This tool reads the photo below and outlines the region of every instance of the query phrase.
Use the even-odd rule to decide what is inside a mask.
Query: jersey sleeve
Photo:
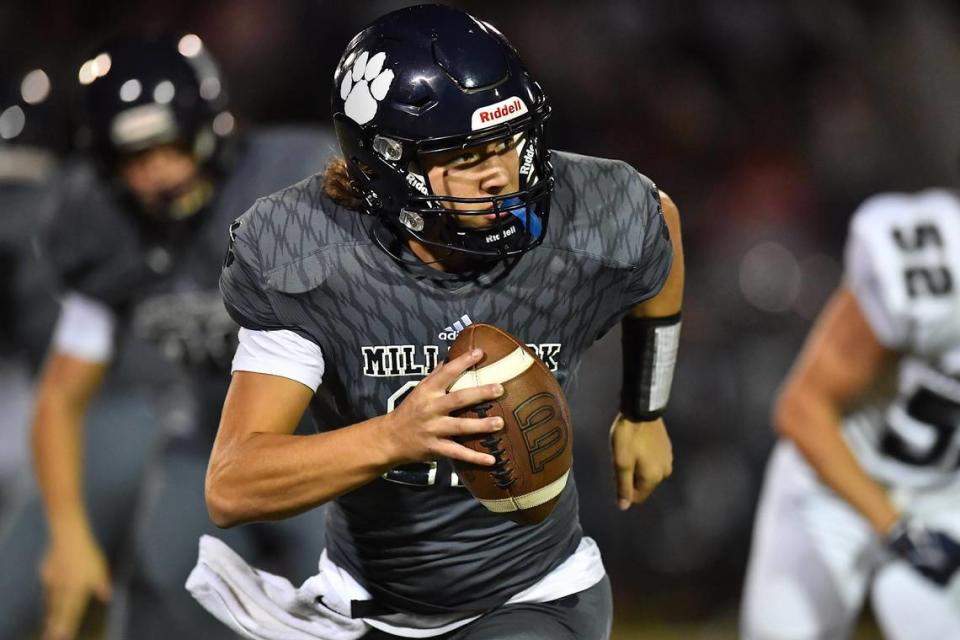
[[[77,224],[80,220],[79,210],[72,202],[62,202],[54,217],[45,228],[40,238],[40,246],[41,254],[51,267],[62,290],[76,292],[88,297],[103,299],[106,291],[110,289],[110,275],[104,267],[105,259],[89,236],[90,225]]]
[[[70,291],[61,300],[61,309],[53,333],[51,343],[55,351],[80,359],[93,362],[109,362],[114,353],[117,319],[112,309],[108,306],[97,300],[76,292]]]
[[[958,312],[957,273],[957,254],[960,250],[960,210],[955,199],[942,192],[927,192],[919,195],[885,194],[870,198],[856,211],[851,221],[845,253],[845,280],[875,335],[884,346],[897,351],[937,351],[957,345],[959,332],[955,319]]]
[[[241,328],[238,335],[238,347],[232,363],[232,372],[242,371],[273,375],[287,378],[299,382],[316,392],[322,380],[325,367],[322,351],[318,345],[289,330],[257,331]]]
[[[623,306],[625,310],[656,295],[664,285],[672,265],[673,253],[669,232],[663,215],[661,200],[656,185],[644,177],[637,174],[638,180],[633,181],[629,201],[635,203],[634,216],[638,216],[639,220],[631,234],[640,248],[639,255],[629,271],[623,293]]]
[[[139,237],[130,216],[124,215],[107,194],[103,185],[92,174],[87,166],[73,167],[65,178],[59,195],[55,214],[46,223],[39,237],[39,251],[42,258],[50,267],[60,289],[80,294],[108,305],[115,312],[121,312],[140,289],[143,281],[143,259]]]
[[[887,347],[893,349],[902,349],[907,343],[909,331],[909,317],[904,313],[905,306],[893,284],[892,278],[886,277],[883,258],[884,248],[866,234],[858,233],[854,225],[848,238],[845,254],[845,273],[846,281],[856,299],[859,306],[878,340]]]
[[[236,220],[229,228],[229,246],[221,273],[219,286],[225,307],[232,318],[242,327],[256,331],[260,331],[285,328],[276,315],[265,287],[263,274],[261,273],[258,242],[250,221],[257,205],[252,209]]]
[[[279,317],[263,274],[259,233],[256,223],[257,207],[263,204],[259,200],[253,208],[235,221],[230,227],[229,247],[221,274],[220,287],[225,307],[230,315],[241,327],[238,334],[239,342],[232,366],[232,371],[245,371],[280,376],[299,382],[314,391],[319,387],[325,368],[322,348],[298,326],[286,323]]]

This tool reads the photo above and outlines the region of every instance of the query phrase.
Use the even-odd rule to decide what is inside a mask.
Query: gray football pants
[[[115,590],[108,617],[109,639],[196,638],[215,640],[236,636],[198,605],[183,586],[196,560],[200,534],[214,534],[257,566],[301,581],[314,574],[323,544],[323,509],[319,509],[280,523],[219,530],[210,521],[204,504],[203,487],[209,447],[168,445],[159,450],[155,417],[151,417],[147,398],[111,399],[106,415],[91,415],[87,432],[86,497],[97,537],[111,560]],[[40,499],[34,493],[18,507],[0,533],[0,640],[21,640],[32,637],[40,623],[43,596],[38,576],[39,563],[47,543],[47,530]]]
[[[601,582],[586,590],[557,600],[544,603],[530,603],[502,606],[461,628],[431,640],[608,640],[612,624],[612,598],[609,580],[606,576]],[[364,636],[364,640],[400,640],[396,636],[373,630]]]

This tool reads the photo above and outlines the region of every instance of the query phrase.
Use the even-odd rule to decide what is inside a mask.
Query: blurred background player
[[[838,639],[848,636],[868,593],[886,638],[901,640],[960,638],[960,483],[960,299],[960,200],[954,191],[930,190],[914,194],[884,194],[870,198],[856,211],[849,230],[844,281],[821,314],[781,392],[773,414],[780,441],[771,458],[757,516],[742,612],[743,636],[749,640]]]
[[[0,527],[14,500],[23,495],[27,471],[27,433],[32,400],[31,383],[41,362],[48,337],[57,313],[57,306],[47,287],[48,276],[35,255],[35,239],[45,223],[49,222],[55,208],[60,159],[68,147],[69,138],[62,86],[54,90],[48,70],[35,68],[13,75],[10,82],[0,84],[0,236],[0,308],[7,310],[0,318],[0,428]]]
[[[446,394],[460,372],[479,361],[479,352],[442,362],[459,329],[473,322],[491,322],[532,345],[567,392],[586,349],[617,323],[623,329],[623,398],[610,434],[618,488],[605,487],[603,497],[618,495],[621,510],[643,501],[672,470],[672,450],[663,420],[677,351],[684,272],[677,207],[651,181],[625,162],[546,150],[543,127],[551,106],[507,39],[492,25],[452,7],[421,4],[380,16],[349,42],[335,74],[331,103],[342,156],[319,175],[261,200],[237,221],[220,285],[226,306],[242,326],[230,387],[207,475],[207,505],[220,526],[285,517],[328,503],[327,544],[318,581],[327,586],[295,614],[306,619],[348,616],[344,626],[371,639],[401,637],[607,639],[613,615],[610,588],[599,549],[580,527],[578,490],[572,478],[556,487],[557,504],[547,520],[527,527],[487,510],[460,484],[449,459],[490,466],[495,458],[456,443],[456,434],[493,433],[501,419],[451,413],[500,396],[495,383]],[[238,573],[209,575],[226,557],[205,546],[190,588],[227,624],[261,639],[287,637],[241,623],[253,608],[224,611],[238,589],[209,594]],[[307,407],[318,413],[322,434],[291,435]],[[595,423],[576,426],[580,438],[606,441],[604,429]],[[573,446],[533,435],[539,447]],[[263,594],[273,608],[284,606],[276,592]]]
[[[129,638],[220,637],[227,635],[185,593],[182,586],[195,556],[197,536],[212,529],[203,504],[203,476],[223,393],[237,328],[224,311],[216,285],[230,223],[258,197],[322,169],[334,143],[322,130],[307,128],[269,129],[236,134],[219,70],[197,35],[117,37],[95,50],[78,71],[82,123],[76,135],[89,153],[63,173],[56,216],[45,233],[43,255],[55,270],[62,287],[61,308],[38,386],[33,431],[34,462],[50,535],[45,543],[35,504],[20,509],[1,546],[3,580],[14,595],[0,603],[0,638],[21,638],[37,623],[42,600],[44,638],[72,638],[91,599],[110,603],[110,634]],[[83,423],[122,342],[140,345],[123,374],[150,381],[149,400],[158,404],[153,416],[112,413],[113,424],[84,441]],[[281,565],[310,572],[322,547],[322,516],[313,514],[279,527],[253,527],[237,530],[233,542],[255,555],[266,553]],[[36,586],[38,565],[45,598]]]

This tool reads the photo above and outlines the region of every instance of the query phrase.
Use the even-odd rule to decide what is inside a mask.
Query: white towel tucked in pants
[[[322,571],[306,581],[297,589],[286,579],[251,567],[223,542],[205,534],[200,541],[198,562],[186,581],[186,587],[197,601],[215,617],[244,637],[257,640],[355,640],[360,638],[370,629],[362,620],[350,618],[350,603],[343,600],[335,589],[328,587],[326,574]]]

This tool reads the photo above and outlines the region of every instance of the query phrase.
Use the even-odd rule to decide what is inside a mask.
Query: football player
[[[226,93],[216,65],[197,35],[122,37],[96,50],[78,71],[84,127],[91,162],[82,162],[66,176],[59,211],[45,238],[45,256],[53,265],[63,285],[62,307],[38,386],[33,433],[35,467],[50,533],[45,552],[29,509],[11,532],[0,556],[5,565],[34,563],[17,585],[16,606],[0,603],[0,637],[28,637],[24,626],[34,624],[41,595],[32,588],[39,563],[45,597],[44,638],[73,638],[90,598],[111,602],[110,618],[116,638],[233,637],[209,618],[183,590],[199,534],[212,529],[203,501],[203,480],[216,418],[229,377],[227,370],[237,328],[224,311],[216,282],[227,246],[226,230],[237,214],[261,196],[322,169],[334,143],[331,135],[312,128],[266,129],[232,136],[233,118],[226,108]],[[153,368],[154,396],[163,401],[161,421],[172,430],[149,466],[133,522],[125,504],[138,487],[129,467],[143,455],[144,424],[127,425],[89,444],[91,459],[99,461],[90,484],[109,488],[91,500],[84,498],[83,427],[85,416],[117,353],[116,341],[154,344],[175,367]],[[314,563],[322,547],[322,522],[317,513],[283,527],[237,529],[233,542],[253,553],[278,551],[299,567]],[[112,577],[108,560],[118,560],[122,548],[124,559]]]
[[[960,437],[960,288],[960,201],[952,191],[930,190],[915,194],[883,194],[868,199],[854,215],[849,231],[844,280],[822,312],[781,391],[772,415],[780,438],[771,458],[757,515],[742,612],[743,636],[751,640],[847,638],[868,593],[886,637],[909,640],[960,638],[960,582],[955,578],[960,562]]]
[[[0,212],[0,310],[0,425],[0,497],[0,521],[21,493],[27,476],[29,413],[32,396],[31,381],[42,357],[45,342],[56,315],[56,305],[46,285],[47,276],[38,266],[31,240],[50,217],[56,204],[55,189],[60,161],[68,140],[66,121],[61,99],[44,68],[35,68],[0,81]]]
[[[677,208],[651,181],[623,162],[548,151],[542,134],[549,102],[502,34],[489,24],[451,7],[425,5],[399,10],[377,20],[351,40],[335,72],[331,111],[343,155],[320,174],[261,200],[237,221],[220,285],[227,307],[242,327],[231,383],[207,475],[207,505],[219,526],[291,516],[329,502],[322,576],[330,588],[310,603],[319,616],[338,602],[355,602],[340,613],[363,621],[368,637],[607,638],[612,624],[611,592],[598,549],[579,524],[577,489],[568,482],[553,513],[538,526],[522,526],[488,511],[461,486],[450,459],[490,466],[494,458],[456,443],[456,435],[494,432],[502,426],[499,418],[453,418],[449,413],[500,395],[498,384],[445,394],[458,375],[481,358],[476,352],[443,363],[447,349],[463,326],[482,321],[501,327],[533,346],[567,391],[583,354],[597,338],[623,319],[625,370],[622,409],[611,430],[620,508],[642,501],[671,470],[672,452],[661,414],[666,405],[678,339],[683,271]],[[249,637],[284,637],[225,610],[221,602],[207,601],[213,613]],[[308,405],[319,413],[323,434],[290,435]],[[193,585],[201,600],[208,585]]]

